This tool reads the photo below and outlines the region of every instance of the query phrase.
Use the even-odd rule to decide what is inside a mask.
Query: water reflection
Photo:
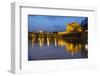
[[[51,39],[47,38],[47,46],[50,47],[50,40]]]
[[[32,49],[33,51],[36,47],[34,49],[34,46],[37,46],[39,48],[44,49],[48,47],[48,49],[52,48],[52,45],[54,49],[54,46],[55,47],[59,48],[57,49],[54,50],[58,50],[60,48],[63,48],[65,52],[71,54],[69,55],[73,56],[79,52],[82,52],[83,51],[83,52],[88,50],[88,45],[85,43],[81,42],[78,40],[67,40],[56,38],[50,39],[52,38],[47,37],[47,38],[42,37],[38,37],[38,38],[33,37],[31,40],[31,44],[33,49]],[[87,53],[85,54],[86,56],[87,58]],[[82,54],[84,53],[80,53]],[[44,48],[44,46],[45,46],[45,47]],[[38,51],[38,50],[37,49],[37,51]],[[53,49],[52,49],[52,50],[53,50]]]
[[[89,45],[85,44],[85,49],[88,50],[88,46]]]
[[[63,46],[62,47],[64,46],[66,51],[69,51],[67,52],[71,53],[72,56],[75,52],[76,53],[81,50],[82,46],[82,44],[78,43],[73,43],[62,40],[59,40],[58,42],[59,46]]]

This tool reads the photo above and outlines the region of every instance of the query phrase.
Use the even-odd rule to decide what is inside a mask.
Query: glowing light
[[[50,47],[50,40],[51,39],[47,38],[47,46]]]
[[[70,53],[72,54],[70,55],[74,55],[74,53],[76,53],[81,50],[82,46],[81,44],[77,44],[69,43],[63,40],[58,40],[58,45],[63,47],[64,46],[67,52],[68,51]]]
[[[32,46],[34,49],[35,38],[32,38]]]
[[[74,31],[78,32],[81,32],[82,30],[81,26],[79,26],[81,25],[76,22],[74,22],[66,25],[66,30],[62,32],[58,32],[58,34],[66,34],[72,32],[76,32]]]
[[[87,51],[88,49],[88,45],[86,43],[85,48]]]
[[[55,39],[55,46],[57,46],[57,39]]]
[[[40,48],[42,48],[44,43],[44,38],[38,38]]]
[[[62,41],[64,40],[59,39],[61,40],[58,40],[58,45],[62,47],[66,44]]]
[[[42,33],[44,31],[40,30],[39,29],[39,33]]]

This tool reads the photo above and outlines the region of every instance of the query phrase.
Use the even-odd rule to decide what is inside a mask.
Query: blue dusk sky
[[[51,32],[58,31],[64,31],[66,29],[66,25],[73,22],[78,22],[80,25],[82,21],[88,17],[82,17],[68,16],[52,16],[48,15],[50,16],[42,15],[28,15],[28,31],[31,32],[33,31],[38,32],[40,30]]]

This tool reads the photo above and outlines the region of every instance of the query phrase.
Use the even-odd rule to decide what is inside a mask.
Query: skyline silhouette
[[[83,17],[69,16],[57,16],[43,15],[28,15],[28,32],[33,32],[31,31],[38,32],[40,30],[51,32],[58,31],[56,32],[63,31],[66,29],[66,25],[73,22],[78,22],[76,23],[82,24],[80,23],[88,17]]]

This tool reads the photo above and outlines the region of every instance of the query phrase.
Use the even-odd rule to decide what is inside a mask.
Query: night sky
[[[60,31],[64,31],[66,29],[66,25],[73,22],[78,22],[80,25],[81,23],[86,17],[81,17],[67,16],[52,16],[48,15],[50,16],[40,15],[28,15],[28,31],[30,32],[35,31],[33,32],[38,32],[40,30],[51,32],[57,31],[56,32]]]

